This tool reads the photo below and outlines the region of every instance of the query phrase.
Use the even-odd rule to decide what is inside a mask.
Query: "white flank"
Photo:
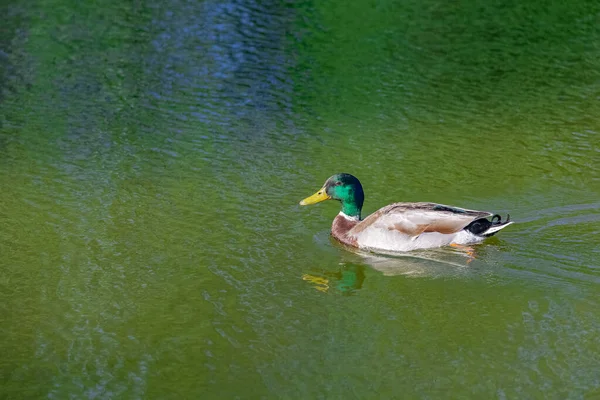
[[[463,230],[452,234],[443,234],[436,232],[423,233],[417,236],[410,236],[395,230],[381,229],[369,229],[360,233],[356,236],[358,244],[360,248],[403,252],[407,251],[445,246],[452,243],[461,244],[466,244],[481,242],[484,238]]]

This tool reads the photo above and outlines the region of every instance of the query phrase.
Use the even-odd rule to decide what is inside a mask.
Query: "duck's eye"
[[[339,186],[343,184],[342,183],[341,181],[337,181],[336,183],[335,181],[335,186]]]

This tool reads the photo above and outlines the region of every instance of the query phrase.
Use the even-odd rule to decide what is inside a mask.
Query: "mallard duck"
[[[345,173],[340,173],[330,177],[319,191],[301,201],[299,205],[309,205],[332,199],[341,201],[341,211],[332,222],[331,235],[340,242],[349,246],[371,250],[396,251],[405,251],[438,247],[449,245],[465,245],[479,242],[513,223],[508,215],[504,222],[500,215],[484,211],[471,210],[429,202],[402,202],[391,204],[382,208],[362,220],[361,213],[364,200],[364,193],[360,181],[352,175]]]

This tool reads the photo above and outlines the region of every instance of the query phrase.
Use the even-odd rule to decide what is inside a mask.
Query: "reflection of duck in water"
[[[349,294],[361,288],[365,279],[364,266],[358,265],[344,265],[339,271],[333,272],[325,272],[322,276],[307,274],[302,275],[303,280],[313,283],[316,290],[327,292],[331,287],[345,294]]]
[[[433,203],[395,203],[382,208],[361,221],[361,214],[364,198],[362,186],[357,178],[349,174],[342,173],[331,176],[318,192],[300,202],[301,205],[308,205],[331,199],[341,201],[342,210],[334,220],[332,226],[331,235],[342,243],[354,247],[372,250],[393,251],[405,251],[431,248],[449,245],[459,246],[479,242],[512,223],[508,217],[506,221],[502,221],[499,215],[484,211],[470,210]]]

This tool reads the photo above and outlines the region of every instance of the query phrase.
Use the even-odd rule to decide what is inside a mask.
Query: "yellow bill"
[[[323,187],[316,193],[311,196],[304,199],[298,204],[303,205],[309,205],[318,203],[327,200],[331,198],[326,192],[325,187]]]

